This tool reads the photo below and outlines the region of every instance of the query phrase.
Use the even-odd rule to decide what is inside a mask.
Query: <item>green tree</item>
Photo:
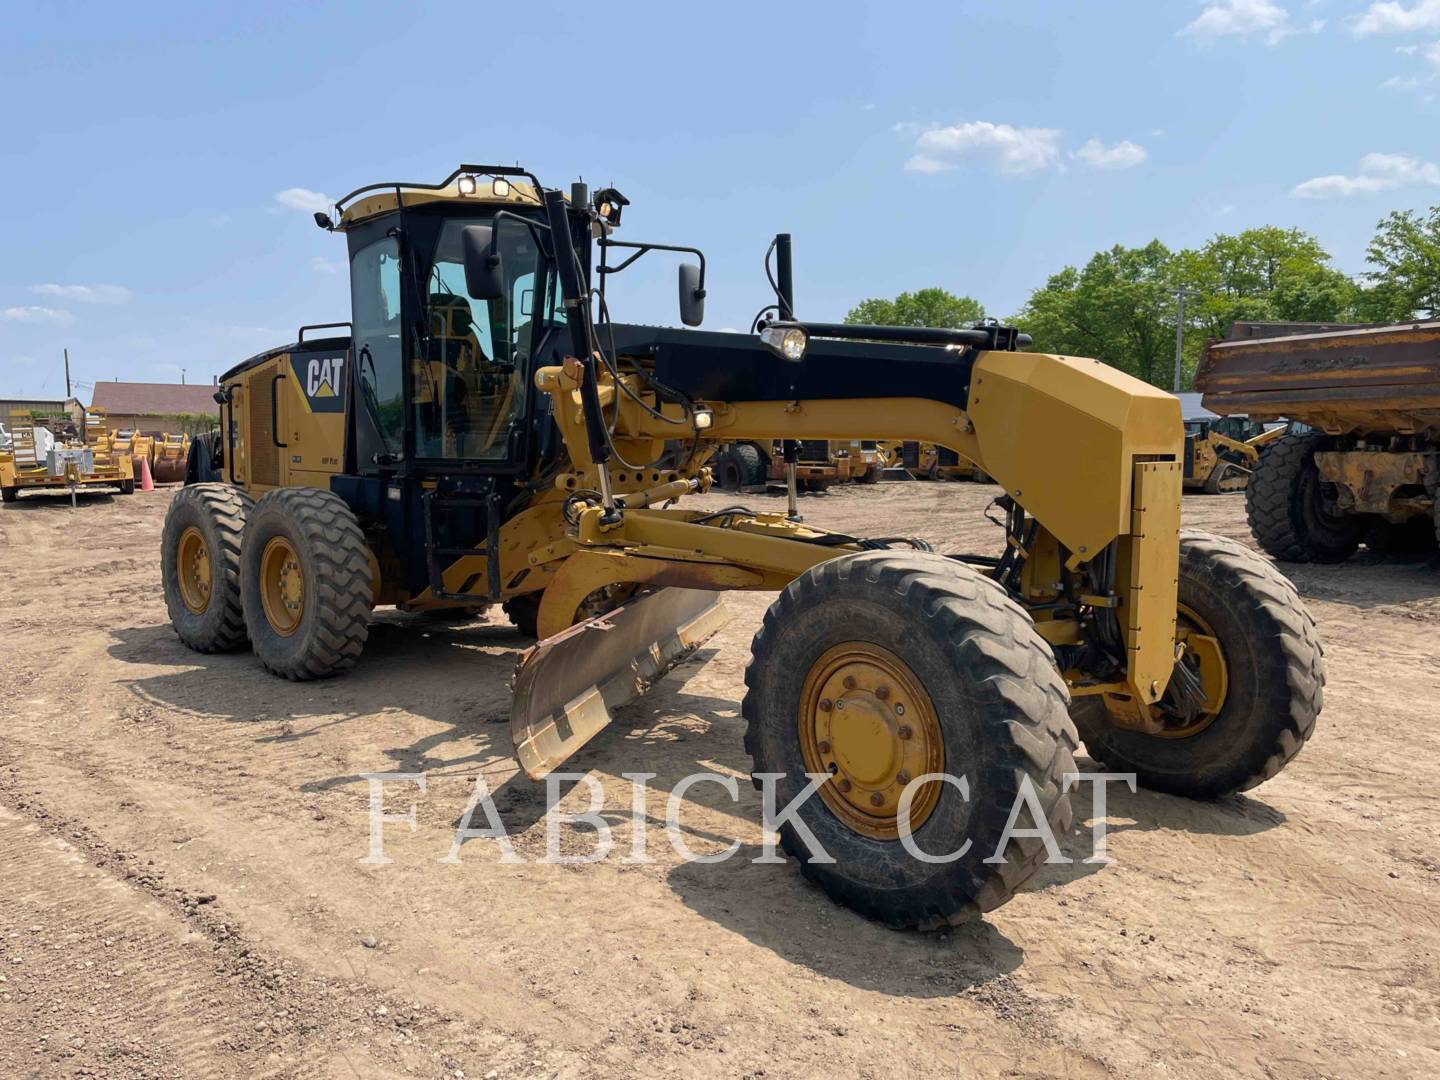
[[[1095,255],[1080,271],[1071,266],[1050,277],[1044,286],[1034,292],[1015,322],[1032,336],[1036,350],[1066,354],[1093,356],[1156,385],[1169,386],[1174,352],[1174,292],[1177,268],[1176,257],[1157,239],[1140,248],[1118,246]]]
[[[932,287],[910,292],[903,292],[893,300],[874,298],[864,300],[849,311],[843,321],[848,324],[885,325],[916,327],[955,328],[967,326],[985,317],[983,306],[976,300],[967,296],[957,296],[942,288]]]
[[[1423,214],[1410,210],[1392,212],[1377,225],[1377,231],[1367,250],[1367,261],[1378,268],[1366,274],[1368,280],[1385,291],[1380,296],[1391,303],[1390,318],[1405,319],[1420,311],[1433,318],[1440,314],[1440,205]]]
[[[1179,253],[1179,283],[1202,294],[1186,305],[1200,331],[1192,346],[1197,353],[1204,338],[1222,338],[1234,321],[1340,321],[1352,317],[1357,288],[1351,280],[1331,265],[1329,255],[1315,237],[1298,229],[1262,226],[1231,235],[1218,234],[1198,250]]]

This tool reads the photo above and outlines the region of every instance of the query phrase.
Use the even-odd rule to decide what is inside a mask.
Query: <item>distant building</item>
[[[8,419],[13,412],[49,414],[69,413],[74,417],[79,403],[74,399],[8,398],[0,398],[0,422],[8,423]]]
[[[146,435],[178,430],[173,418],[176,414],[208,414],[219,424],[219,408],[213,397],[217,387],[205,384],[187,384],[146,383],[117,381],[95,383],[90,407],[106,410],[108,426],[113,429],[133,428]]]

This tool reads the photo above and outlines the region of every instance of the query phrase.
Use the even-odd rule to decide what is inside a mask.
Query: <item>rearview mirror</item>
[[[489,226],[473,225],[464,227],[461,232],[461,242],[467,291],[472,299],[488,301],[501,298],[505,296],[503,267],[499,252],[495,249],[493,229]]]
[[[681,320],[684,325],[692,327],[698,326],[703,322],[705,290],[701,286],[701,272],[699,267],[693,264],[684,263],[679,266],[679,303]]]

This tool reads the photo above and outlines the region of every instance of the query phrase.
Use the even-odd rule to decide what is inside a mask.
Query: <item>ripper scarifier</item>
[[[294,680],[333,675],[359,658],[373,605],[442,612],[502,604],[515,623],[541,637],[517,669],[512,727],[516,756],[532,778],[552,770],[719,624],[723,590],[780,590],[753,641],[743,710],[755,773],[783,773],[776,793],[783,806],[816,774],[829,777],[801,814],[836,861],[809,863],[789,826],[781,839],[831,895],[892,925],[932,925],[998,906],[1032,873],[1045,853],[1039,837],[1014,837],[991,859],[1019,794],[1031,813],[1064,828],[1077,723],[1091,755],[1162,789],[1205,797],[1250,786],[1277,772],[1313,730],[1323,679],[1313,625],[1289,583],[1266,562],[1230,541],[1179,531],[1183,439],[1177,399],[1093,360],[1014,351],[1024,338],[1006,326],[944,330],[807,323],[794,317],[787,238],[778,244],[776,304],[751,335],[611,324],[604,281],[651,251],[694,253],[679,273],[682,322],[701,323],[705,260],[695,249],[614,240],[626,200],[616,191],[560,193],[515,167],[463,166],[440,184],[380,184],[353,193],[317,222],[348,237],[353,320],[243,362],[221,379],[222,433],[197,446],[165,525],[163,565],[167,601],[180,638],[200,651],[251,647],[269,670]],[[1001,484],[1008,542],[1001,557],[939,555],[917,540],[847,536],[738,506],[706,513],[671,504],[711,483],[707,461],[721,444],[772,439],[902,439],[933,443],[965,456]],[[904,799],[915,843],[929,854],[966,853],[942,865],[909,858],[900,837]],[[966,778],[969,798],[954,784],[920,778],[938,772]]]

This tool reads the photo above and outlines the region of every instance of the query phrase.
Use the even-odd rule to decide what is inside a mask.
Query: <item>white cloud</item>
[[[7,321],[38,324],[45,323],[66,324],[74,321],[74,317],[69,311],[34,305],[9,307],[0,311],[0,319]]]
[[[275,202],[281,207],[309,212],[330,212],[333,207],[333,200],[325,194],[300,187],[293,187],[282,190],[275,195]]]
[[[920,131],[915,140],[914,153],[905,165],[906,171],[928,174],[949,171],[968,163],[989,164],[1002,174],[1019,175],[1062,166],[1059,143],[1061,132],[1056,129],[1019,127],[982,121],[970,121],[951,126],[934,126]],[[896,131],[907,135],[910,131],[897,124]]]
[[[75,302],[111,305],[121,305],[129,302],[132,296],[131,291],[125,287],[107,284],[87,285],[67,285],[48,283],[29,287],[30,291],[36,294]]]
[[[1440,0],[1419,0],[1408,7],[1394,0],[1381,0],[1372,3],[1364,13],[1349,20],[1350,30],[1354,36],[1359,37],[1381,34],[1418,32],[1440,29]]]
[[[1312,178],[1297,185],[1291,192],[1293,197],[1315,199],[1343,197],[1389,190],[1404,186],[1423,185],[1440,185],[1440,165],[1401,154],[1369,153],[1362,158],[1356,175],[1334,174]]]
[[[1098,139],[1091,138],[1071,155],[1095,169],[1108,170],[1128,169],[1142,164],[1148,157],[1147,151],[1141,146],[1125,139],[1108,147]]]
[[[338,274],[344,264],[337,261],[329,260],[319,256],[312,257],[311,267],[313,271],[326,274]]]
[[[1410,91],[1416,89],[1419,85],[1419,79],[1413,75],[1395,75],[1381,83],[1381,88],[1400,91]]]
[[[1440,41],[1436,41],[1425,48],[1423,54],[1426,61],[1440,69]]]
[[[1290,22],[1288,11],[1271,0],[1212,0],[1194,20],[1178,31],[1177,36],[1191,37],[1203,45],[1211,45],[1223,37],[1236,37],[1247,41],[1254,37],[1261,37],[1270,46],[1297,32]],[[1318,20],[1310,25],[1311,32],[1317,32],[1323,25],[1323,20]]]

